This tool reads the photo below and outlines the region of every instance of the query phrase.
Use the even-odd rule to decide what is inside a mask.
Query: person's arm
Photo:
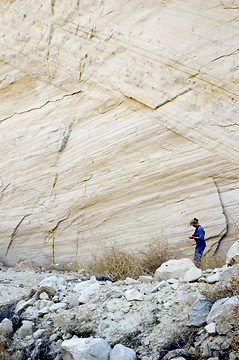
[[[197,235],[196,237],[193,233],[193,235],[189,237],[189,239],[202,240],[204,239],[204,230],[200,225],[197,230],[197,231],[194,232],[198,234]]]
[[[204,229],[200,226],[198,229],[198,237],[196,239],[204,240]]]

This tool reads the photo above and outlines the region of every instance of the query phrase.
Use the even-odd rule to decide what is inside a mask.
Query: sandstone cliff
[[[238,236],[239,200],[238,133],[239,119],[238,96],[239,50],[238,46],[239,8],[235,0],[212,0],[208,3],[202,0],[130,0],[64,0],[32,1],[10,0],[1,3],[0,92],[1,109],[0,118],[0,256],[14,263],[23,258],[41,262],[45,259],[55,262],[79,261],[91,251],[92,244],[108,241],[118,241],[124,246],[142,247],[153,238],[165,239],[179,247],[189,256],[193,253],[194,244],[186,237],[192,233],[188,223],[191,217],[197,216],[206,229],[208,254],[224,253]]]

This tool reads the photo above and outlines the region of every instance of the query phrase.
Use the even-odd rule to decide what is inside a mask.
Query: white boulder
[[[46,293],[48,296],[52,296],[59,290],[61,290],[65,288],[67,284],[66,280],[62,277],[56,276],[49,276],[41,281],[38,285],[37,297],[40,298],[40,297],[42,293]]]
[[[175,259],[169,260],[161,265],[155,272],[154,279],[157,281],[166,279],[175,278],[179,279],[180,278],[184,278],[185,274],[188,270],[193,269],[196,267],[192,260],[188,258],[185,258],[181,259]]]
[[[108,360],[111,348],[105,340],[100,338],[79,338],[75,335],[72,339],[63,341],[61,345],[61,351],[63,360]]]
[[[203,274],[202,270],[196,267],[192,267],[194,268],[190,268],[185,274],[183,280],[186,282],[190,282],[197,281]]]
[[[0,324],[0,334],[7,335],[8,335],[13,332],[13,328],[12,321],[7,318],[5,318],[5,320],[4,318]]]
[[[34,323],[32,321],[24,320],[22,321],[22,325],[18,331],[18,337],[22,339],[23,339],[27,336],[32,335],[32,330]]]
[[[230,265],[239,264],[239,240],[232,245],[228,251],[227,255],[226,264]]]
[[[135,351],[129,348],[124,346],[121,344],[116,344],[110,354],[110,360],[134,360],[136,359],[136,355]]]

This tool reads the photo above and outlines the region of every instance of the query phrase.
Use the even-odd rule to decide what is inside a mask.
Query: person
[[[199,224],[199,220],[196,218],[192,219],[189,224],[195,228],[194,234],[188,238],[190,239],[194,239],[196,242],[195,252],[194,257],[194,261],[195,265],[199,268],[201,267],[201,262],[203,254],[203,252],[206,246],[205,238],[205,232],[203,227]]]

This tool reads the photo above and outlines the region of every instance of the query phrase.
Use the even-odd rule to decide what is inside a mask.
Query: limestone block
[[[236,264],[232,266],[223,266],[220,270],[220,276],[221,280],[230,282],[233,279],[239,279],[239,264]]]
[[[29,306],[33,305],[36,301],[36,297],[35,296],[33,297],[28,300],[21,300],[17,303],[15,311],[17,313],[21,312],[23,310]]]
[[[52,296],[59,290],[64,289],[66,285],[66,281],[64,278],[56,276],[50,276],[44,279],[38,284],[37,297],[40,298],[42,293],[46,293],[48,296]]]
[[[215,335],[216,331],[216,324],[213,322],[211,322],[211,323],[207,325],[204,327],[208,334],[211,335]]]
[[[83,281],[74,286],[73,291],[77,293],[71,297],[71,302],[72,306],[76,306],[80,304],[84,304],[90,301],[90,298],[94,295],[98,293],[100,286],[99,282],[95,280],[96,281],[89,280],[91,281]]]
[[[193,326],[202,326],[206,321],[206,320],[211,308],[212,308],[212,302],[209,300],[205,298],[200,298],[195,301],[188,312],[189,318],[189,324]]]
[[[79,338],[75,335],[72,339],[63,341],[61,345],[61,351],[63,360],[108,360],[111,348],[110,347],[105,340],[98,338]]]
[[[13,326],[12,321],[6,318],[5,319],[4,318],[0,324],[0,334],[5,335],[5,336],[11,334],[13,331]]]
[[[182,259],[176,260],[173,259],[168,261],[164,263],[155,271],[155,275],[154,276],[155,280],[161,280],[173,278],[177,278],[178,279],[184,277],[185,273],[190,269],[194,269],[195,267],[194,263],[190,259],[186,258]]]
[[[232,245],[228,251],[227,256],[226,263],[229,265],[239,264],[239,240]]]
[[[212,322],[216,322],[217,324],[217,320],[224,314],[227,315],[232,305],[239,304],[239,300],[237,296],[232,296],[234,297],[229,297],[217,300],[213,305],[210,311],[207,316],[206,320],[207,324],[211,323]]]
[[[196,268],[192,268],[187,271],[184,276],[183,280],[186,282],[190,282],[197,281],[203,274],[202,270],[198,268],[194,267]]]
[[[123,344],[116,344],[112,350],[111,349],[110,356],[110,360],[135,360],[136,358],[136,354],[134,350],[122,345]]]
[[[34,323],[32,321],[24,320],[22,321],[22,325],[18,331],[18,337],[22,339],[23,339],[27,336],[32,335],[32,330]]]
[[[206,277],[205,281],[211,284],[213,284],[221,280],[221,276],[220,276],[219,272],[216,272],[216,273],[207,277]]]

